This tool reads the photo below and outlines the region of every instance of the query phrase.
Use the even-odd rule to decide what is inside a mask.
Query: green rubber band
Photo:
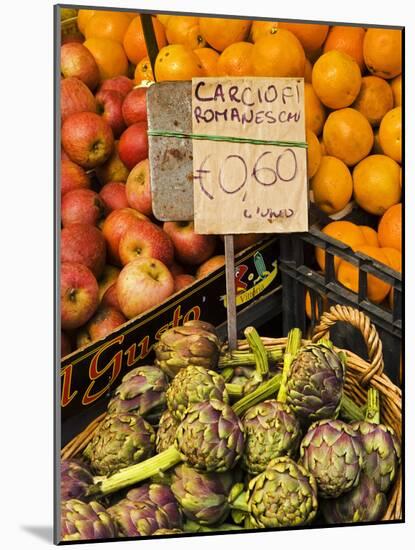
[[[148,130],[148,136],[181,138],[188,139],[228,142],[241,143],[247,143],[257,145],[269,145],[287,147],[292,147],[307,148],[308,144],[304,142],[290,141],[279,141],[255,139],[239,137],[210,135],[186,133],[170,131]]]

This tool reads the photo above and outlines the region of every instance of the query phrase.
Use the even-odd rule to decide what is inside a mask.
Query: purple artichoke
[[[92,540],[114,538],[117,536],[117,527],[109,514],[102,505],[95,501],[86,503],[76,499],[70,499],[61,503],[61,541],[68,541]]]
[[[93,483],[93,476],[83,461],[79,459],[73,459],[69,460],[61,460],[61,479],[60,483],[61,499],[63,501],[73,499],[84,500],[86,494],[88,489]]]
[[[156,447],[157,453],[160,453],[168,448],[174,444],[176,432],[178,427],[179,423],[172,415],[168,409],[162,415],[160,419],[158,428],[156,436]]]

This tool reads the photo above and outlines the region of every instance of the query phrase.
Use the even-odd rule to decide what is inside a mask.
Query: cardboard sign
[[[304,232],[308,230],[308,196],[306,154],[305,142],[304,83],[302,78],[257,78],[253,77],[231,78],[193,78],[192,83],[192,121],[193,143],[194,208],[195,230],[201,234],[274,233]]]

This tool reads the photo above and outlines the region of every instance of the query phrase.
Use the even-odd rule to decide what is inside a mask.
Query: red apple
[[[161,262],[152,258],[140,258],[129,263],[122,269],[117,281],[117,295],[121,310],[128,319],[135,317],[164,301],[169,296],[174,292],[174,280],[168,268]]]
[[[98,284],[92,272],[85,266],[80,263],[61,263],[60,285],[61,317],[61,325],[63,329],[77,329],[91,318],[98,306],[99,300],[99,295]]]
[[[181,274],[185,274],[185,269],[179,264],[175,261],[173,261],[169,267],[170,271],[174,278],[175,277]]]
[[[104,269],[106,253],[106,245],[104,237],[101,231],[92,225],[80,223],[76,223],[65,227],[61,230],[61,261],[66,262],[79,263],[87,266],[98,279]]]
[[[77,189],[88,189],[90,186],[90,180],[89,176],[82,167],[74,163],[70,160],[62,157],[61,164],[61,196],[65,195],[68,192]]]
[[[106,212],[104,203],[99,195],[90,189],[76,189],[67,193],[62,197],[61,206],[61,212],[62,224],[64,227],[71,224],[78,223],[97,225],[100,220],[105,216]]]
[[[67,118],[74,113],[87,112],[95,113],[97,108],[95,98],[90,90],[82,81],[77,78],[72,77],[70,78],[61,79],[60,88],[61,86],[60,94],[61,122],[64,123]]]
[[[126,185],[121,182],[107,182],[102,188],[99,193],[100,196],[104,203],[106,207],[107,212],[111,212],[111,211],[129,206],[126,195]]]
[[[114,283],[115,283],[117,279],[120,272],[120,269],[110,264],[106,264],[98,280],[99,290],[99,298],[101,302],[103,297],[103,296],[108,288]]]
[[[149,221],[137,220],[127,228],[120,239],[118,252],[122,264],[124,265],[140,257],[151,258],[155,258],[168,266],[172,263],[174,256],[174,250],[172,242],[170,238],[160,227]]]
[[[138,122],[147,122],[147,115],[146,98],[147,88],[143,87],[132,89],[125,98],[124,103],[123,101],[122,111],[125,123],[128,126]]]
[[[196,273],[196,278],[199,279],[204,277],[208,275],[212,272],[221,267],[225,265],[225,255],[218,255],[210,258],[200,265]]]
[[[126,194],[129,205],[146,215],[151,216],[152,214],[152,200],[150,183],[149,162],[147,158],[137,164],[131,171],[126,182]]]
[[[110,306],[116,309],[120,310],[120,306],[118,301],[116,285],[116,282],[115,282],[109,286],[105,292],[102,298],[101,303],[103,305]]]
[[[202,263],[210,257],[211,257],[215,249],[216,241],[214,235],[202,235],[195,233],[193,221],[181,221],[179,222],[164,222],[163,229],[172,239],[175,251],[175,256],[180,262],[191,265],[197,265]]]
[[[72,349],[70,338],[68,336],[65,332],[61,331],[61,358],[71,353]]]
[[[129,174],[129,169],[124,165],[119,156],[118,151],[119,142],[118,140],[114,142],[114,148],[110,156],[106,162],[101,165],[96,167],[95,172],[102,186],[103,185],[109,182],[126,182]]]
[[[66,34],[61,37],[61,45],[67,44],[70,43],[81,43],[81,44],[85,41],[85,37],[79,32],[71,34],[66,35]]]
[[[183,273],[174,277],[174,292],[177,292],[191,285],[196,279],[193,275]]]
[[[96,95],[97,107],[97,111],[102,117],[108,123],[112,130],[114,137],[119,137],[126,127],[124,120],[122,111],[123,97],[121,93],[114,90],[101,90]]]
[[[128,127],[122,134],[119,141],[119,157],[129,170],[132,170],[136,164],[148,157],[148,148],[147,125],[145,122],[138,122]]]
[[[100,76],[98,66],[91,52],[82,44],[75,42],[70,42],[61,46],[61,53],[60,64],[61,74],[64,78],[73,77],[77,78],[83,82],[90,90],[94,90],[98,84]]]
[[[117,265],[122,264],[118,252],[120,239],[128,227],[136,220],[147,220],[147,217],[135,210],[130,208],[124,208],[115,210],[108,215],[103,224],[102,230],[107,243],[107,247],[110,260]]]
[[[93,342],[92,341],[88,332],[84,326],[79,329],[76,334],[76,349],[79,349],[91,344]]]
[[[114,140],[111,128],[105,120],[96,113],[88,112],[78,112],[67,117],[63,123],[61,137],[63,146],[67,154],[72,161],[87,169],[92,168],[104,163],[111,155],[114,145]]]
[[[91,342],[104,338],[118,327],[127,321],[123,314],[117,309],[107,306],[100,306],[92,318],[88,322],[85,329],[90,338]]]
[[[123,75],[104,80],[100,86],[99,91],[106,90],[114,90],[120,92],[123,96],[125,98],[127,94],[131,91],[134,85],[134,81]]]

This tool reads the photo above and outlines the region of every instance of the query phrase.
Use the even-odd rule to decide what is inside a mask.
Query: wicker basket
[[[319,325],[315,327],[311,340],[303,340],[303,344],[314,342],[327,335],[330,329],[336,322],[341,321],[347,322],[361,331],[367,345],[369,362],[362,359],[351,351],[343,350],[347,357],[347,369],[345,387],[346,394],[362,407],[366,401],[368,387],[373,387],[379,391],[381,398],[381,422],[393,428],[400,441],[402,437],[402,397],[401,390],[390,381],[383,371],[382,343],[375,327],[365,314],[350,307],[336,305],[322,315]],[[106,413],[100,416],[62,449],[61,457],[65,459],[74,457],[81,453],[90,440]],[[388,506],[382,521],[402,520],[402,468],[400,467],[396,480],[389,494]],[[284,350],[287,338],[263,338],[264,346],[269,347],[281,346]],[[239,341],[238,349],[248,349],[249,347],[246,341]]]

